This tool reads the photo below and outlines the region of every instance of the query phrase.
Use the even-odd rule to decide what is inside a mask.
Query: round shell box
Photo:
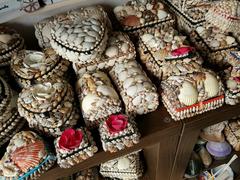
[[[70,85],[65,82],[60,80],[57,80],[53,82],[46,82],[39,84],[34,85],[29,88],[24,88],[19,95],[18,102],[18,110],[21,116],[25,118],[28,122],[30,127],[34,128],[48,135],[56,136],[60,134],[66,127],[70,127],[76,125],[79,117],[77,110],[74,106],[74,96],[73,91]]]
[[[49,80],[58,78],[62,78],[67,70],[70,63],[66,60],[62,59],[59,55],[57,55],[53,49],[50,48],[46,49],[42,52],[41,51],[23,50],[20,51],[12,57],[11,64],[11,69],[14,76],[20,87],[29,87],[34,84],[36,84],[45,80]]]
[[[110,22],[105,11],[99,6],[93,6],[95,7],[79,8],[81,9],[71,11],[65,14],[59,15],[54,18],[51,33],[51,44],[55,51],[64,58],[76,63],[85,64],[94,62],[95,63],[99,62],[101,55],[105,48],[107,43],[109,26]]]
[[[24,44],[24,40],[23,39],[16,31],[5,26],[0,26],[0,62],[0,66],[9,65],[10,59],[11,61],[11,56],[18,51],[23,48]]]
[[[15,135],[10,141],[5,153],[0,162],[0,179],[34,179],[38,178],[41,174],[45,172],[53,166],[55,162],[56,158],[55,156],[51,154],[47,148],[44,141],[38,135],[31,131],[21,131]]]

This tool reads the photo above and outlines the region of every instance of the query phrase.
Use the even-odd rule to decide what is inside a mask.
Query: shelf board
[[[181,121],[176,122],[171,119],[169,114],[163,106],[158,110],[154,112],[145,115],[139,116],[136,118],[138,125],[139,130],[142,136],[139,143],[130,148],[127,148],[123,150],[119,151],[115,153],[104,152],[102,148],[99,148],[99,151],[92,157],[68,169],[63,169],[57,166],[57,165],[45,173],[39,178],[44,179],[56,179],[61,177],[65,177],[72,174],[85,169],[98,165],[107,161],[130,153],[158,143],[162,140],[161,139],[176,135],[178,133],[180,134],[181,129],[182,125],[181,126]],[[101,147],[101,144],[99,138],[95,138],[98,147]],[[98,134],[97,132],[93,134]]]

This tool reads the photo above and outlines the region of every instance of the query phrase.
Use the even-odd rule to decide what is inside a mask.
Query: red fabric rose
[[[178,48],[172,51],[171,54],[173,56],[180,56],[188,54],[195,49],[192,47],[181,47],[179,48]]]
[[[240,83],[240,77],[234,77],[233,80],[239,83]]]
[[[124,115],[121,114],[117,115],[110,115],[110,116],[106,121],[107,126],[110,133],[117,133],[124,130],[127,127],[128,121],[127,117]]]
[[[61,149],[68,150],[72,150],[77,147],[79,146],[82,141],[83,137],[83,133],[79,130],[75,130],[71,128],[69,128],[65,130],[62,134],[59,141],[59,146]]]

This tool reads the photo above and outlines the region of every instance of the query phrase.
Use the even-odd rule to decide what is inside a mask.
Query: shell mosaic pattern
[[[236,67],[240,67],[240,51],[233,51],[229,52],[229,53],[227,57],[228,62],[231,66]]]
[[[106,162],[101,164],[100,167],[100,172],[102,176],[107,177],[113,178],[117,178],[121,177],[123,179],[137,179],[142,176],[143,172],[143,166],[141,160],[140,162],[140,157],[139,152],[136,152],[129,154]]]
[[[140,59],[142,62],[152,74],[160,79],[165,79],[172,75],[182,75],[199,71],[201,71],[201,65],[203,61],[199,55],[193,50],[186,54],[175,56],[171,55],[173,51],[179,48],[190,48],[185,40],[187,38],[178,34],[176,30],[172,28],[166,29],[157,29],[153,30],[149,29],[145,33],[141,34],[140,38],[139,49]]]
[[[1,76],[0,79],[0,112],[3,116],[4,112],[6,112],[7,108],[9,105],[11,101],[12,95],[12,91],[9,86],[6,82]]]
[[[233,147],[235,151],[240,151],[240,126],[239,121],[232,121],[234,122],[230,122],[225,126],[224,133],[227,140]]]
[[[72,10],[65,14],[59,15],[54,19],[52,28],[51,33],[52,40],[51,41],[51,45],[56,51],[59,54],[63,57],[73,62],[84,64],[95,62],[99,61],[102,53],[106,46],[108,35],[109,21],[106,12],[104,12],[103,8],[99,6],[95,6],[93,7],[81,8],[78,10]]]
[[[163,103],[174,120],[179,120],[191,117],[198,114],[202,114],[202,113],[210,110],[215,109],[223,105],[224,99],[224,92],[223,85],[221,82],[219,77],[209,70],[205,70],[204,72],[199,72],[191,74],[184,76],[172,76],[167,79],[161,83],[162,93],[161,92]]]
[[[128,122],[126,129],[123,130],[123,131],[116,133],[113,134],[109,132],[106,122],[107,121],[102,122],[99,127],[99,130],[102,144],[103,148],[104,151],[108,151],[112,153],[123,149],[126,147],[130,147],[138,143],[140,138],[140,134],[138,131],[136,124],[133,120],[134,119],[129,119]]]
[[[78,112],[76,108],[74,108],[74,96],[73,91],[70,85],[63,81],[60,80],[55,82],[46,82],[42,84],[38,84],[30,87],[31,88],[23,89],[19,95],[18,102],[18,110],[21,116],[25,118],[28,122],[30,127],[34,128],[45,133],[49,135],[56,136],[60,134],[62,130],[63,130],[67,127],[71,127],[77,124],[77,121],[79,118]]]
[[[139,0],[135,0],[133,1],[129,1],[125,4],[114,8],[114,13],[117,19],[121,24],[124,30],[127,31],[134,31],[145,27],[155,25],[159,26],[158,25],[162,26],[162,25],[170,23],[170,25],[174,24],[174,21],[172,15],[167,12],[163,4],[154,0],[145,0],[137,1]]]
[[[11,56],[18,51],[22,49],[24,45],[24,41],[23,39],[16,31],[5,26],[0,26],[0,62],[0,66],[8,65],[11,59]]]
[[[130,114],[145,114],[153,111],[156,110],[159,104],[157,91],[155,86],[153,85],[151,81],[147,76],[146,74],[137,63],[135,60],[131,60],[133,61],[129,61],[121,63],[115,64],[109,73],[114,82],[118,89],[125,105],[125,111]]]
[[[236,0],[222,0],[212,4],[212,5],[208,12],[205,16],[206,21],[214,26],[218,27],[219,28],[224,32],[234,32],[239,31],[240,25],[240,2],[239,2]]]
[[[134,46],[127,34],[121,32],[115,31],[117,32],[112,32],[109,36],[106,48],[101,57],[101,62],[99,63],[93,63],[84,65],[77,63],[73,63],[73,67],[77,75],[80,77],[86,72],[92,72],[97,70],[108,69],[112,67],[116,62],[122,61],[127,59],[131,59],[135,58],[136,54]]]
[[[205,25],[196,28],[196,30],[192,32],[190,36],[191,40],[202,55],[212,64],[216,65],[220,67],[223,67],[228,65],[227,59],[225,58],[228,54],[229,52],[238,50],[239,45],[234,37],[221,32],[218,28],[214,27],[209,27]]]
[[[99,123],[109,116],[110,115],[116,113],[121,112],[122,108],[120,99],[117,93],[113,87],[110,80],[106,74],[100,71],[95,71],[97,72],[86,73],[78,80],[77,85],[77,91],[80,102],[81,109],[83,114],[84,120],[87,126],[91,128],[94,127],[98,127]]]
[[[53,49],[49,48],[47,48],[42,52],[38,51],[26,50],[22,50],[20,51],[12,57],[11,66],[12,73],[20,86],[21,87],[29,87],[34,84],[37,83],[52,79],[61,78],[62,78],[65,73],[68,69],[68,67],[70,64],[67,60],[61,59],[61,57],[57,55]]]
[[[0,162],[0,170],[1,178],[20,179],[28,179],[28,178],[32,179],[36,178],[49,169],[53,165],[55,161],[55,157],[51,154],[47,150],[44,142],[38,135],[33,132],[29,131],[22,131],[18,133],[11,139],[6,151]]]
[[[54,142],[57,155],[57,161],[58,165],[62,168],[69,168],[74,165],[79,163],[93,156],[98,150],[98,149],[94,142],[90,132],[85,128],[81,128],[76,130],[81,130],[81,131],[83,134],[83,139],[79,146],[79,147],[76,148],[72,150],[68,151],[65,150],[60,148],[58,144],[59,144],[60,137],[57,138]]]
[[[41,48],[47,48],[51,47],[50,40],[51,42],[51,30],[52,26],[51,28],[52,23],[50,22],[52,22],[54,18],[52,17],[48,18],[47,18],[41,21],[36,23],[35,25],[34,23],[35,32],[35,36],[38,40],[38,43]]]

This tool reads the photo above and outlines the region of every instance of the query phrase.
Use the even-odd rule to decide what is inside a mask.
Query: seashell
[[[83,42],[82,45],[84,49],[90,49],[95,45],[91,42]]]
[[[114,57],[118,55],[118,47],[116,46],[111,46],[107,48],[105,52],[105,55],[109,57]]]
[[[154,39],[152,39],[146,43],[152,48],[157,48],[158,46],[158,42]]]
[[[129,169],[130,167],[131,161],[126,157],[118,159],[117,166],[118,169],[120,170]]]
[[[220,46],[220,42],[216,40],[212,40],[210,43],[210,46],[216,48]]]
[[[60,38],[64,43],[68,38],[68,34],[67,33],[63,33]]]
[[[103,72],[99,71],[95,72],[97,73],[93,73],[93,76],[99,78],[103,81],[108,85],[112,84],[111,83],[110,80],[107,75]]]
[[[99,32],[101,31],[101,28],[100,27],[96,25],[93,25],[91,26],[94,31]]]
[[[232,90],[238,89],[237,88],[237,82],[233,80],[230,80],[230,79],[226,81],[227,87],[228,88]]]
[[[196,28],[196,31],[199,32],[197,33],[201,35],[205,30],[205,28],[201,26],[200,26]]]
[[[198,99],[198,92],[196,88],[189,82],[188,81],[184,81],[181,88],[180,87],[180,92],[178,96],[179,101],[185,105],[188,106],[192,105],[196,103]]]
[[[140,18],[136,17],[138,16],[132,15],[128,15],[130,16],[125,17],[122,22],[123,25],[126,26],[132,26],[133,27],[141,25],[140,24]]]
[[[132,77],[128,78],[123,82],[123,88],[126,89],[131,86],[134,82],[134,78],[130,78]]]
[[[162,10],[158,10],[157,13],[158,19],[161,19],[159,20],[164,19],[168,16],[168,15],[166,11]]]
[[[108,96],[113,98],[114,99],[118,99],[119,98],[118,95],[115,90],[111,87],[105,85],[102,85],[98,86],[96,90],[101,93],[105,96]]]
[[[141,37],[142,39],[142,41],[146,43],[152,39],[153,39],[154,36],[151,34],[145,34]]]
[[[97,38],[95,37],[99,37],[99,36],[98,32],[100,31],[95,32],[97,31],[88,31],[87,34],[91,36]]]
[[[219,84],[217,78],[213,75],[207,72],[205,74],[205,79],[204,84],[205,90],[208,94],[208,97],[214,97],[218,94],[219,90]]]
[[[135,81],[140,83],[147,80],[146,76],[145,76],[141,74],[140,74],[136,76],[135,77]]]
[[[121,49],[123,53],[127,53],[129,49],[129,45],[127,43],[123,43],[121,47]]]
[[[127,71],[122,71],[119,75],[119,79],[120,81],[124,81],[128,76],[128,75]]]
[[[39,69],[42,64],[43,66],[43,62],[45,59],[44,54],[41,52],[32,52],[30,53],[24,58],[23,63],[29,67],[37,69]]]
[[[123,10],[124,9],[123,6],[118,6],[116,7],[115,7],[113,11],[114,11],[115,14],[117,14]]]
[[[127,95],[131,97],[135,96],[135,95],[137,92],[137,86],[130,86],[126,91]]]
[[[38,100],[45,100],[50,98],[54,96],[55,90],[51,83],[45,83],[43,84],[38,84],[34,86],[33,95],[34,98]]]
[[[165,34],[164,39],[162,39],[166,42],[171,42],[173,39],[173,35],[169,34]]]
[[[142,100],[142,97],[140,96],[135,97],[132,101],[133,105],[136,106],[140,105]]]
[[[43,142],[39,140],[36,141],[26,146],[23,146],[18,148],[12,153],[11,154],[11,158],[14,163],[21,171],[25,173],[29,171],[28,170],[35,167],[39,165],[42,159],[46,154],[45,147]]]
[[[87,36],[83,39],[87,42],[95,42],[97,40],[93,37],[91,36]]]
[[[226,41],[228,45],[234,44],[236,42],[235,38],[230,36],[226,36]]]
[[[98,102],[100,99],[97,95],[93,94],[87,94],[83,99],[81,103],[81,108],[84,113],[87,113],[91,110],[95,108],[97,107],[93,107],[93,104]]]
[[[0,34],[0,42],[6,44],[8,44],[13,38],[11,35],[7,34]]]

